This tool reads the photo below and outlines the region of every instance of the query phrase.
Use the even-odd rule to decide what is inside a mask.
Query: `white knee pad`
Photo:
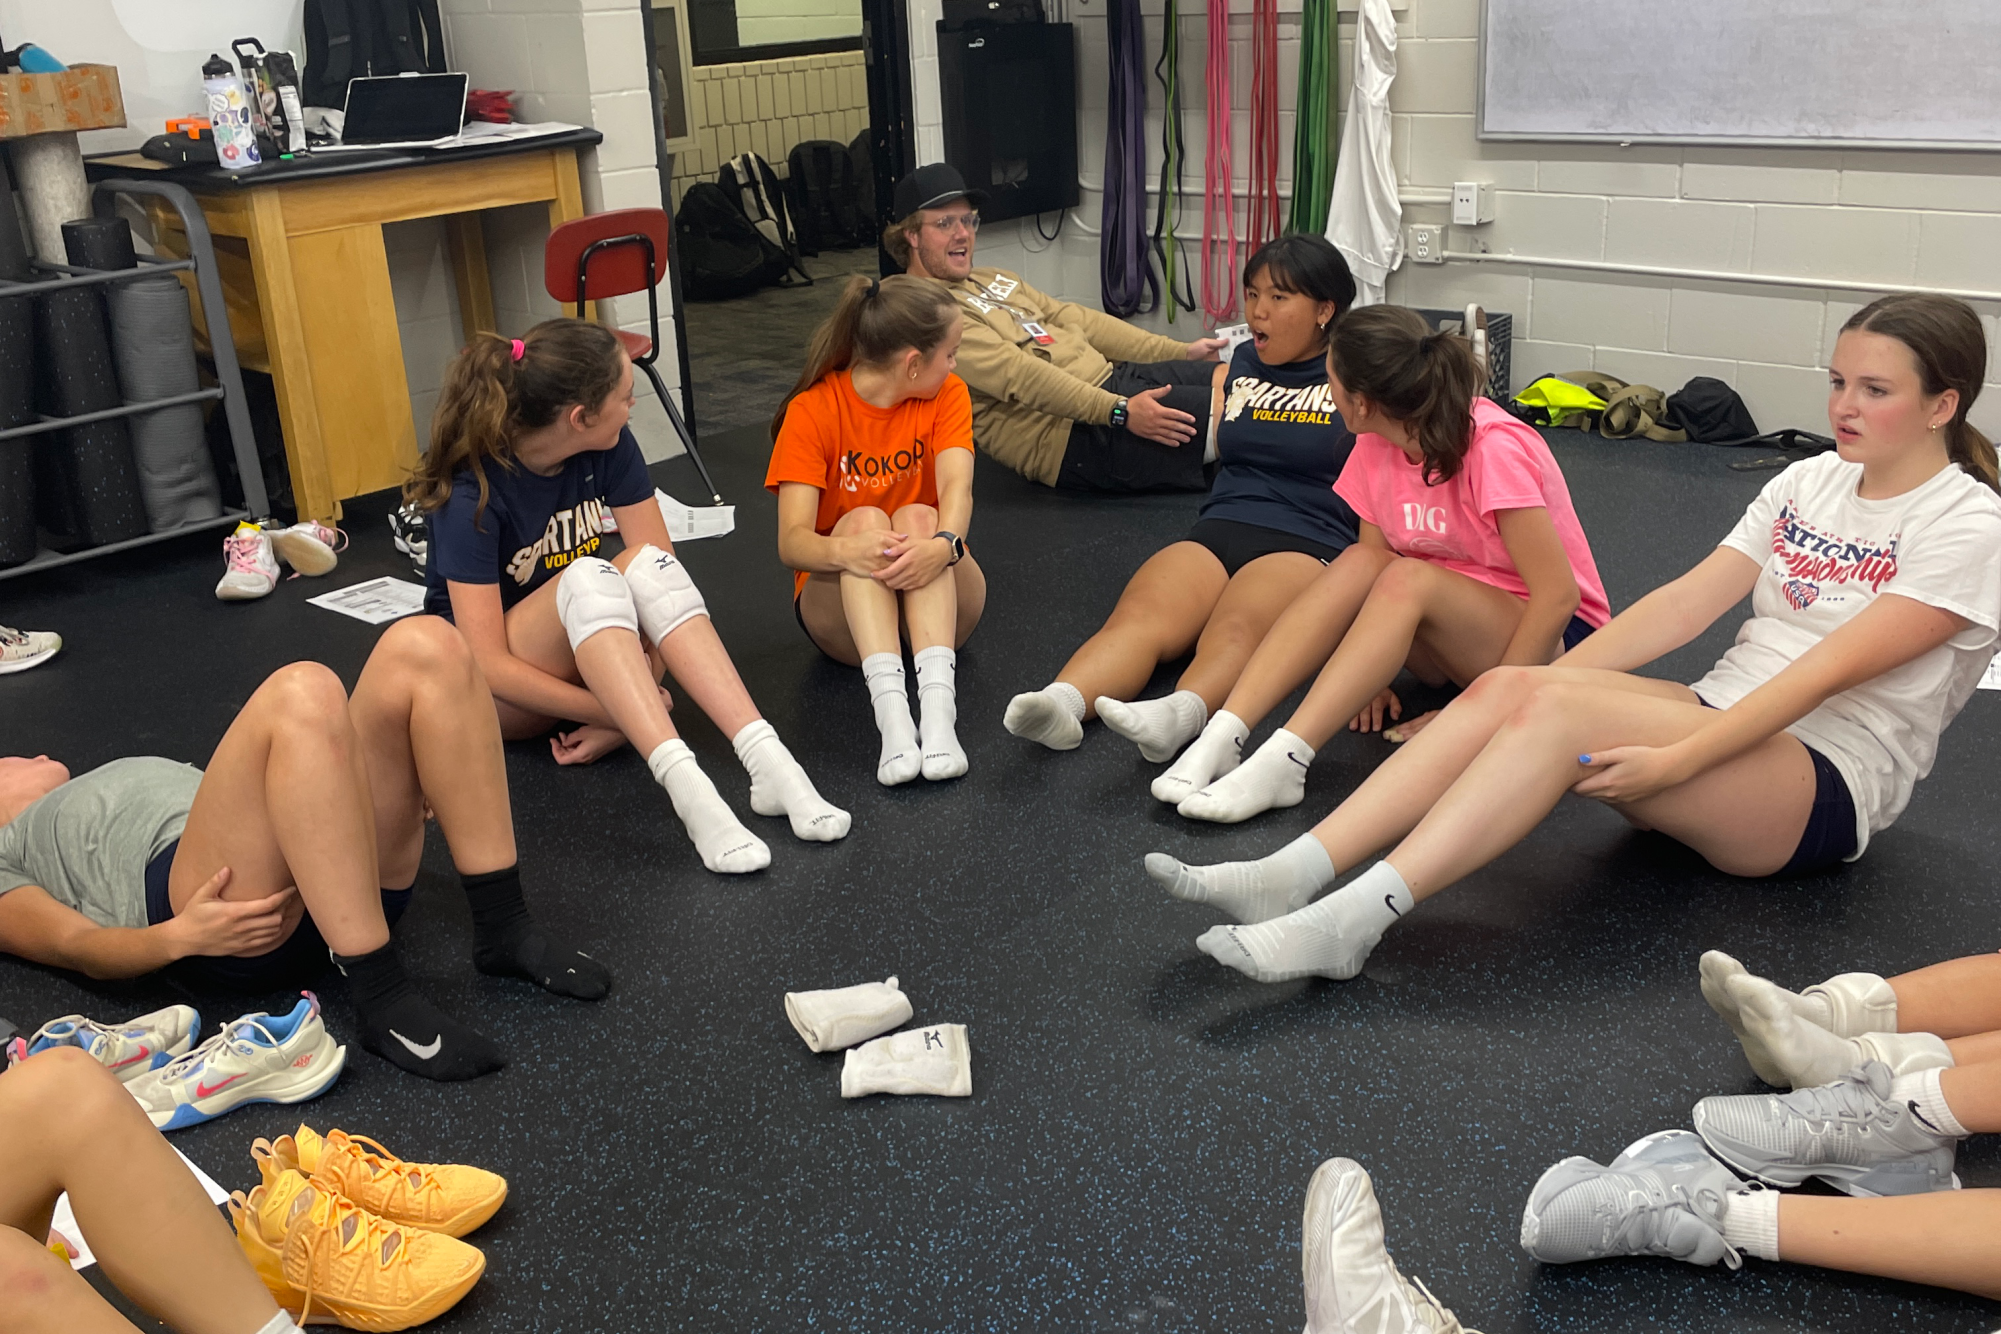
[[[640,625],[648,642],[655,645],[692,618],[707,614],[706,603],[683,563],[674,555],[648,544],[639,548],[625,570],[624,579],[629,587]]]
[[[556,597],[559,620],[564,627],[573,651],[598,632],[611,628],[622,628],[638,634],[640,627],[632,591],[616,567],[603,558],[585,557],[574,560],[559,578]]]

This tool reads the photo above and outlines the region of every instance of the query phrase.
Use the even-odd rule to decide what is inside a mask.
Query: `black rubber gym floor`
[[[1079,751],[1056,755],[1006,735],[999,718],[1011,693],[1041,685],[1110,608],[1130,571],[1191,521],[1193,497],[1084,500],[1046,492],[982,461],[972,536],[993,588],[987,619],[960,658],[961,735],[973,763],[965,780],[884,790],[874,782],[875,732],[859,675],[821,659],[792,622],[756,429],[711,435],[707,450],[740,527],[684,550],[753,694],[826,794],[856,815],[845,843],[809,846],[747,811],[747,781],[724,739],[687,705],[676,719],[723,793],[773,847],[772,868],[744,879],[707,874],[637,755],[562,771],[539,742],[509,748],[510,779],[531,906],[616,970],[618,989],[601,1005],[566,1002],[471,970],[468,915],[436,836],[398,944],[429,995],[509,1048],[511,1068],[471,1085],[430,1085],[356,1048],[333,1091],[304,1108],[251,1107],[174,1140],[227,1187],[254,1184],[248,1142],[307,1121],[375,1136],[410,1159],[478,1162],[509,1176],[510,1203],[480,1234],[488,1276],[439,1329],[511,1331],[1294,1330],[1300,1326],[1299,1215],[1308,1174],[1328,1155],[1356,1157],[1375,1175],[1395,1260],[1482,1330],[1988,1331],[2001,1306],[1907,1285],[1754,1261],[1738,1274],[1643,1259],[1544,1269],[1517,1247],[1519,1209],[1539,1172],[1572,1152],[1606,1160],[1642,1133],[1685,1124],[1699,1096],[1761,1088],[1696,990],[1697,955],[1718,946],[1794,987],[1849,968],[1889,973],[2001,944],[1993,778],[2001,699],[1976,695],[1905,816],[1856,866],[1780,884],[1732,880],[1590,803],[1569,802],[1519,848],[1392,931],[1358,981],[1260,987],[1195,952],[1211,913],[1168,899],[1141,872],[1149,849],[1204,861],[1263,854],[1305,830],[1387,753],[1381,740],[1344,737],[1322,752],[1302,806],[1232,828],[1187,823],[1146,793],[1154,767],[1096,725]],[[66,635],[58,661],[0,682],[0,750],[58,755],[78,771],[135,752],[202,762],[245,696],[286,660],[320,658],[352,681],[377,631],[304,603],[311,594],[406,567],[390,548],[380,499],[349,503],[353,547],[331,579],[289,582],[257,604],[216,603],[217,544],[204,537],[0,586],[0,620]],[[1617,608],[1701,557],[1769,475],[1730,472],[1728,451],[1552,434]],[[899,975],[919,1020],[968,1025],[976,1091],[969,1101],[839,1098],[839,1056],[809,1054],[782,1014],[781,993]],[[69,1010],[113,1020],[182,998],[163,981],[99,985],[0,960],[0,1012],[26,1029]],[[1729,642],[1732,620],[1660,667],[1690,680]],[[1993,1138],[1969,1141],[1958,1168],[1967,1185],[2001,1185]],[[234,1014],[284,1001],[200,995],[206,1033]],[[319,982],[335,1034],[353,1031],[340,979]],[[670,490],[696,494],[685,462],[655,468]]]

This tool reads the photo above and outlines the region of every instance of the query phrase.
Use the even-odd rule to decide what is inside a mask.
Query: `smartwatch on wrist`
[[[958,564],[963,558],[965,553],[965,545],[963,539],[956,534],[945,530],[939,530],[934,536],[948,541],[951,549],[951,556],[947,567]]]
[[[1114,428],[1126,428],[1128,421],[1128,398],[1121,397],[1116,400],[1110,411],[1109,425]]]

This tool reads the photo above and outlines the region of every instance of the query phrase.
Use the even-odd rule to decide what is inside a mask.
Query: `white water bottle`
[[[203,87],[219,162],[227,170],[235,171],[259,164],[260,160],[250,103],[243,84],[227,61],[217,54],[203,65]]]

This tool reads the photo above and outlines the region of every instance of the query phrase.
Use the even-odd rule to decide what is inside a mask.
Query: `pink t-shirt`
[[[1422,467],[1381,434],[1361,433],[1334,490],[1363,520],[1380,528],[1394,552],[1424,559],[1525,599],[1529,592],[1502,539],[1495,517],[1500,510],[1545,507],[1565,549],[1581,596],[1577,616],[1596,629],[1610,619],[1609,603],[1560,469],[1540,434],[1488,399],[1477,398],[1472,408],[1473,439],[1459,472],[1436,487],[1425,484]]]

